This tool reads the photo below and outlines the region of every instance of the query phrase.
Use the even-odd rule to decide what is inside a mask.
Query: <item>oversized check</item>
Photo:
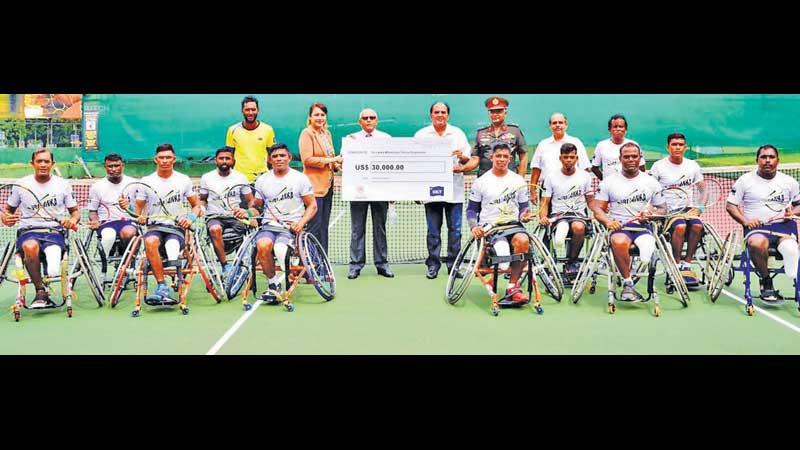
[[[342,141],[341,154],[343,158],[342,195],[344,201],[388,201],[409,200],[432,201],[451,199],[453,195],[453,170],[454,160],[451,145],[444,139],[384,138],[356,139],[345,137]]]

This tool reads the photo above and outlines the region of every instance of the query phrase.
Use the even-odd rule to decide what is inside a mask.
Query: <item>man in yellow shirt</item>
[[[275,137],[273,127],[257,120],[259,109],[258,100],[252,96],[245,96],[241,103],[244,120],[229,127],[226,136],[226,146],[234,148],[238,171],[245,175],[251,183],[261,174],[267,171],[267,149],[273,145]]]

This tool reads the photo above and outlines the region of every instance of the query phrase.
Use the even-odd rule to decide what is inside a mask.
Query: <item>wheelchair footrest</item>
[[[530,303],[530,298],[526,301],[522,302],[515,302],[510,299],[511,298],[505,298],[507,299],[502,299],[498,301],[498,305],[503,308],[508,308],[521,307],[526,305]]]
[[[179,301],[169,297],[164,297],[152,295],[145,297],[144,301],[147,305],[154,306],[174,306],[179,304]]]

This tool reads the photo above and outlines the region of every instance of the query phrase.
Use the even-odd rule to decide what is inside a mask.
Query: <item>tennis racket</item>
[[[672,185],[665,188],[654,196],[654,204],[666,204],[666,216],[672,216],[683,213],[698,216],[706,210],[719,203],[723,200],[724,194],[721,184],[715,178],[708,178],[702,181],[695,182],[687,186]]]
[[[186,216],[188,212],[183,200],[179,198],[180,192],[171,190],[165,194],[161,195],[153,188],[144,182],[136,181],[128,184],[122,191],[121,197],[138,200],[143,198],[146,203],[146,209],[140,214],[135,213],[134,203],[124,212],[131,217],[138,220],[143,215],[149,224],[152,219],[165,219],[177,222],[182,217]]]
[[[597,192],[597,189],[591,188],[586,192],[583,191],[581,186],[574,186],[559,199],[567,209],[548,218],[549,222],[552,224],[565,217],[573,217],[587,219],[589,218],[587,214],[588,204],[586,201],[586,196],[594,197]],[[550,206],[552,207],[552,196]]]
[[[765,202],[765,206],[776,214],[768,219],[765,223],[773,223],[796,218],[798,216],[786,216],[786,212],[791,210],[792,207],[791,202],[792,202],[791,191],[788,186],[774,188],[768,195]]]
[[[228,187],[220,192],[207,188],[200,188],[200,194],[208,196],[205,201],[209,206],[213,206],[215,212],[205,213],[206,219],[222,218],[227,219],[235,219],[248,226],[252,226],[250,220],[244,218],[240,219],[235,217],[234,211],[238,209],[247,209],[242,207],[242,196],[251,192],[252,188],[244,183]]]
[[[19,197],[20,201],[17,212],[21,218],[21,209],[25,209],[28,213],[26,218],[47,221],[72,230],[77,231],[77,225],[71,225],[67,221],[71,216],[65,206],[59,205],[55,194],[47,194],[41,197],[30,189],[20,184],[12,183],[0,185],[0,198],[7,199],[16,191]]]
[[[280,200],[274,202],[270,202],[267,195],[260,190],[249,185],[236,185],[231,188],[231,191],[238,186],[247,187],[253,192],[254,197],[262,202],[266,214],[264,217],[267,222],[274,225],[288,229],[291,229],[292,222],[286,221],[282,219],[290,212],[289,199]],[[228,195],[228,207],[232,209],[234,204],[238,204],[242,201],[238,195]],[[274,196],[280,198],[283,193],[289,188],[284,186],[284,189]]]

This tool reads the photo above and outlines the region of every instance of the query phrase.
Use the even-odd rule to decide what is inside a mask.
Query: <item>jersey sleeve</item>
[[[65,181],[64,183],[63,202],[66,208],[72,208],[78,206],[77,201],[75,200],[71,184]]]
[[[199,194],[202,195],[208,195],[209,193],[209,188],[207,178],[205,175],[200,178],[199,187]]]
[[[793,206],[797,206],[800,202],[800,186],[796,180],[792,179],[790,191],[792,202],[791,202]]]
[[[660,171],[661,164],[658,163],[660,162],[655,162],[657,163],[654,163],[649,172],[650,176],[651,176],[655,179],[660,182],[659,180],[660,178]]]
[[[194,191],[193,188],[191,180],[187,177],[183,187],[181,189],[182,194],[184,198],[188,199],[189,198],[197,195],[197,192]]]
[[[471,187],[470,192],[468,199],[471,201],[480,202],[482,201],[482,183],[480,178],[473,183]]]
[[[21,200],[19,188],[16,186],[14,186],[10,195],[7,201],[7,204],[13,208],[17,208],[20,204]]]
[[[598,192],[595,197],[596,201],[597,200],[608,202],[609,200],[609,191],[608,193],[609,188],[608,179],[603,179],[600,183]]]
[[[541,197],[552,197],[553,188],[553,184],[552,182],[553,176],[549,176],[545,178],[543,185],[543,191],[541,195]]]
[[[527,183],[526,184],[523,179],[523,185],[518,188],[516,196],[516,201],[519,203],[523,203],[528,202],[530,198],[529,195],[529,191]]]
[[[727,198],[726,202],[736,205],[741,205],[743,201],[743,197],[746,184],[744,177],[740,177],[734,184]]]
[[[96,183],[92,185],[89,192],[88,203],[87,207],[89,211],[97,211],[99,208],[100,202],[97,186],[99,185]]]
[[[588,174],[584,177],[583,190],[584,194],[587,195],[592,194],[592,186],[593,184],[592,177],[588,176]]]
[[[300,193],[301,197],[305,197],[309,195],[313,195],[313,188],[311,184],[310,179],[304,174],[302,174],[300,185]]]
[[[695,164],[694,169],[694,173],[693,182],[699,182],[704,180],[704,176],[700,167],[699,164]]]

